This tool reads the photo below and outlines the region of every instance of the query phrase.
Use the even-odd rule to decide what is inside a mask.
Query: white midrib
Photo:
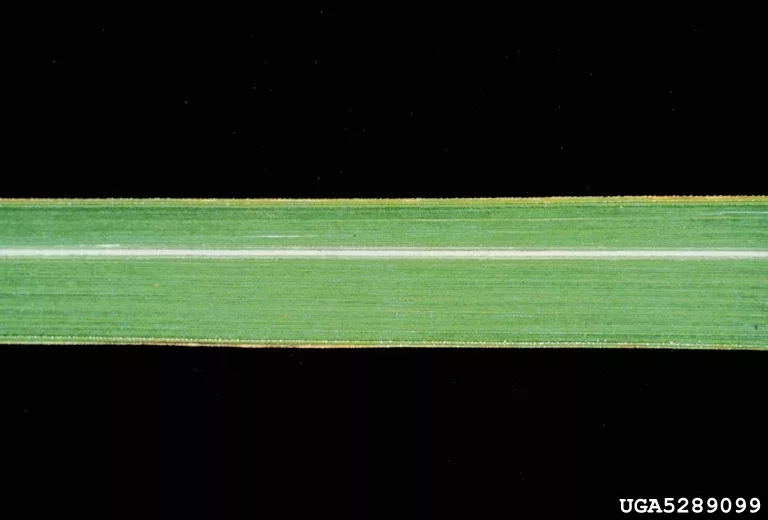
[[[413,258],[448,259],[538,259],[542,260],[563,259],[687,259],[693,260],[708,259],[768,259],[768,250],[583,250],[561,249],[539,250],[505,249],[431,249],[315,248],[269,249],[170,249],[148,248],[113,248],[0,248],[0,258],[45,258],[94,257],[131,258],[340,258],[408,259]]]

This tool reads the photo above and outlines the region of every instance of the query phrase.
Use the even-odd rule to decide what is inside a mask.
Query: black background
[[[754,35],[709,13],[557,11],[538,16],[518,8],[503,12],[461,9],[418,12],[384,6],[350,11],[321,6],[283,10],[139,12],[51,11],[20,40],[19,73],[11,76],[13,116],[8,117],[7,160],[0,196],[385,197],[679,194],[765,194],[764,166],[754,125],[759,122]],[[353,351],[151,347],[41,347],[0,348],[0,410],[6,459],[2,469],[14,483],[1,492],[30,516],[71,511],[82,517],[292,518],[329,516],[339,518],[620,517],[618,498],[759,496],[766,502],[766,431],[760,415],[768,399],[765,356],[758,352],[524,350],[378,349]]]
[[[185,7],[176,11],[48,11],[16,48],[24,50],[23,69],[8,82],[20,90],[8,103],[18,110],[7,152],[20,158],[12,184],[2,187],[5,195],[302,197],[603,195],[612,194],[764,194],[760,133],[764,103],[760,89],[760,32],[747,28],[747,17],[733,21],[722,11],[579,10],[538,13],[518,7],[506,11],[460,8],[421,11],[381,6],[339,11],[330,7],[235,10]]]

